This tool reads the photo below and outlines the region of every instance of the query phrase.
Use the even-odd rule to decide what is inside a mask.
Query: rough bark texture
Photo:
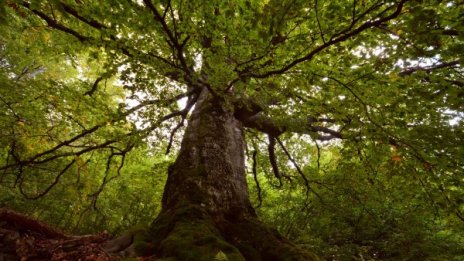
[[[195,109],[190,118],[182,143],[180,153],[175,163],[171,166],[163,199],[163,206],[165,210],[175,209],[187,203],[200,206],[209,213],[215,216],[239,218],[233,216],[237,215],[245,217],[255,216],[254,211],[249,201],[247,184],[245,178],[243,129],[241,123],[235,119],[232,112],[219,102],[214,102],[205,90],[200,96]]]
[[[233,110],[223,103],[216,101],[207,92],[203,91],[190,118],[177,160],[170,168],[163,198],[163,210],[147,231],[142,234],[140,244],[135,236],[133,247],[136,253],[155,253],[157,260],[298,260],[318,260],[317,257],[296,247],[278,233],[258,220],[249,200],[248,189],[245,177],[243,124],[235,118]]]

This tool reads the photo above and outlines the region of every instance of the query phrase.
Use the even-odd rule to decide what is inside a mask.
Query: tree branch
[[[103,80],[103,76],[101,76],[97,78],[92,86],[92,88],[88,91],[83,94],[85,95],[92,96],[93,94],[97,89],[98,85],[101,80]]]
[[[27,199],[34,200],[38,199],[44,196],[58,183],[60,179],[64,174],[75,162],[75,158],[61,170],[55,178],[54,182],[47,187],[44,191],[34,196],[30,196],[25,193],[22,186],[23,182],[23,181],[22,177],[19,186],[20,193]]]
[[[400,15],[404,5],[408,0],[401,0],[398,4],[395,11],[391,14],[385,17],[367,21],[355,29],[344,33],[340,33],[339,32],[340,36],[333,38],[333,36],[330,40],[314,49],[306,55],[300,58],[294,60],[281,68],[276,70],[272,70],[264,73],[258,74],[247,72],[241,77],[246,76],[254,78],[265,78],[269,77],[273,75],[278,75],[282,74],[286,72],[295,66],[303,62],[311,60],[315,55],[328,48],[336,44],[344,41],[359,34],[364,31],[373,27],[376,27],[397,17]],[[387,10],[391,8],[389,7]]]
[[[183,48],[186,44],[186,40],[181,44],[180,45],[179,41],[176,36],[171,30],[167,24],[163,17],[158,11],[151,1],[152,0],[145,0],[143,1],[149,10],[153,13],[154,17],[154,19],[160,23],[164,31],[168,38],[168,40],[171,44],[176,50],[177,54],[176,53],[177,59],[181,62],[184,72],[188,75],[190,75],[190,69],[188,66],[184,56]]]
[[[91,206],[90,204],[91,209],[96,210],[97,208],[96,204],[99,196],[104,189],[107,184],[121,175],[121,171],[123,167],[124,167],[126,154],[133,148],[133,144],[129,144],[125,149],[120,152],[114,152],[112,149],[110,155],[107,160],[104,177],[103,178],[102,182],[96,192],[93,193],[88,195],[88,198],[91,199]],[[121,157],[121,161],[116,172],[116,175],[109,177],[109,175],[111,167],[112,160],[114,156],[119,156]]]
[[[309,192],[312,191],[323,203],[322,197],[316,192],[311,188],[310,183],[306,176],[303,172],[299,166],[290,154],[284,145],[279,138],[276,138],[277,141],[288,158],[292,163],[293,165],[297,170],[297,171],[304,182],[306,190],[306,201],[308,200],[309,196]]]
[[[94,28],[99,30],[101,29],[105,29],[108,27],[99,22],[90,18],[86,18],[82,16],[72,7],[62,2],[59,2],[59,3],[63,8],[64,11],[69,14],[81,21]]]
[[[91,37],[85,36],[70,28],[58,23],[52,18],[48,16],[44,13],[38,10],[31,9],[30,4],[26,2],[22,2],[22,5],[47,22],[50,27],[71,35],[75,37],[82,42],[89,42],[98,43],[97,46],[102,47],[102,46],[106,47],[110,46],[107,41],[97,40]],[[151,53],[146,53],[130,47],[130,45],[124,44],[122,40],[118,40],[114,35],[109,35],[109,39],[114,42],[119,43],[115,45],[111,45],[111,47],[116,49],[128,57],[132,57],[136,56],[141,57],[151,57],[160,61],[168,65],[174,69],[174,70],[179,69],[177,65],[165,58],[155,54]],[[89,19],[84,18],[78,14],[75,10],[70,7],[64,8],[66,12],[72,15],[85,23],[89,25],[93,28],[101,30],[106,28],[108,28],[96,21]],[[175,81],[179,81],[178,77],[172,77],[173,73],[167,73],[163,76]]]
[[[315,139],[323,141],[326,141],[334,139],[343,139],[343,135],[338,131],[322,126],[317,126],[313,125],[314,121],[314,117],[309,117],[306,119],[297,119],[293,118],[290,120],[297,123],[290,125],[297,126],[297,129],[290,127],[281,123],[277,124],[271,117],[265,116],[263,112],[260,112],[256,114],[247,118],[238,118],[244,125],[245,127],[254,129],[272,136],[277,137],[286,132],[290,132],[304,134],[318,133],[319,134]],[[328,119],[322,119],[321,122],[322,122]],[[321,135],[320,133],[328,134],[326,135]]]
[[[257,177],[257,157],[256,159],[257,154],[257,150],[254,150],[252,156],[252,160],[253,162],[252,167],[252,171],[255,183],[257,188],[258,196],[258,205],[255,207],[258,208],[262,205],[262,193],[258,178]]]
[[[268,153],[269,159],[274,175],[278,180],[279,182],[279,186],[276,187],[281,188],[283,185],[282,180],[282,176],[280,173],[276,158],[275,151],[275,137],[268,135],[268,142],[269,140],[268,147]]]
[[[72,144],[79,140],[92,134],[107,125],[107,122],[103,122],[83,131],[79,134],[67,140],[61,142],[55,146],[26,159],[21,159],[14,151],[14,142],[10,149],[13,149],[9,152],[13,157],[15,162],[1,166],[0,165],[0,170],[5,170],[18,167],[41,164],[60,158],[71,156],[77,156],[99,149],[108,148],[108,146],[117,142],[117,140],[109,140],[93,146],[85,147],[84,149],[77,151],[66,152],[55,154],[65,147],[73,147]],[[110,123],[114,123],[139,110],[149,105],[160,104],[167,105],[191,94],[189,93],[183,93],[166,100],[148,100],[128,110],[123,112],[112,120]],[[176,116],[182,115],[183,111],[178,111],[167,115],[160,119],[151,129],[152,130],[158,127],[164,121]],[[136,131],[126,134],[130,136],[140,132],[139,131]],[[148,133],[144,134],[148,136]]]
[[[73,30],[58,23],[53,19],[48,16],[44,13],[38,10],[33,10],[28,2],[23,1],[21,4],[22,5],[47,22],[47,24],[51,27],[66,33],[72,35],[78,39],[79,41],[83,42],[90,39],[90,38],[81,34],[76,31]]]
[[[188,102],[185,108],[182,110],[181,115],[182,118],[178,125],[171,131],[169,142],[167,147],[165,155],[168,155],[172,146],[174,136],[177,131],[183,126],[188,113],[194,105],[196,102],[197,98],[196,96],[188,100]]]
[[[452,67],[456,67],[460,65],[460,61],[459,60],[448,62],[446,62],[441,63],[428,66],[419,66],[407,68],[403,70],[398,74],[401,76],[408,76],[418,71],[422,71],[428,73],[432,72],[434,70],[439,69]]]

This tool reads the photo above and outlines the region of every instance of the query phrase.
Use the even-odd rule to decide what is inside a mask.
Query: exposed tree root
[[[67,235],[43,223],[13,211],[5,209],[0,209],[0,260],[20,260],[24,261],[35,260],[66,260],[111,261],[117,259],[109,255],[100,248],[100,244],[108,239],[108,235],[104,233],[98,235],[72,236]]]
[[[189,206],[170,211],[166,211],[159,216],[148,230],[133,236],[132,244],[125,251],[132,256],[144,256],[153,254],[156,260],[177,260],[188,261],[219,260],[238,261],[247,260],[252,261],[267,260],[320,260],[317,256],[299,248],[280,235],[276,230],[270,228],[255,218],[248,218],[230,221],[223,218],[214,220],[202,207],[190,205]]]
[[[43,223],[10,210],[0,209],[0,260],[117,260],[123,257],[144,257],[144,260],[200,261],[207,260],[249,261],[270,260],[320,260],[317,256],[299,248],[281,236],[278,232],[252,217],[229,220],[222,218],[213,219],[201,206],[190,205],[169,211],[163,211],[148,229],[134,229],[130,230],[120,237],[110,241],[107,234],[80,236],[69,236]]]

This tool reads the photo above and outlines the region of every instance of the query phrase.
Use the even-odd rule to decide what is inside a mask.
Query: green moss
[[[160,246],[161,250],[161,256],[168,256],[174,254],[178,260],[213,260],[219,252],[224,253],[228,260],[244,260],[239,251],[233,246],[223,240],[219,235],[210,222],[203,220],[198,220],[191,222],[181,222],[177,223],[174,229],[166,239],[162,241]]]
[[[159,239],[155,244],[157,248],[157,256],[164,258],[173,258],[176,260],[194,261],[209,260],[214,260],[219,252],[223,253],[229,261],[238,261],[244,260],[238,249],[224,240],[216,228],[212,220],[203,208],[193,205],[187,205],[176,209],[173,213],[166,212],[156,220],[150,229],[150,236],[160,232],[166,235],[155,237]]]
[[[166,260],[201,261],[221,260],[236,261],[251,260],[319,260],[318,257],[297,247],[284,238],[274,229],[254,219],[249,220],[242,223],[225,223],[221,225],[222,229],[218,230],[217,225],[202,207],[191,204],[187,204],[172,211],[166,211],[153,223],[149,234],[152,240],[152,245],[142,245],[142,248],[156,246],[156,256]],[[228,240],[236,243],[232,245],[222,235],[227,235]],[[146,243],[146,237],[141,241]]]
[[[317,256],[309,252],[303,250],[294,245],[282,236],[274,229],[256,220],[249,220],[237,225],[231,232],[233,233],[232,237],[237,238],[242,242],[236,245],[248,260],[293,260],[297,261],[320,260]]]

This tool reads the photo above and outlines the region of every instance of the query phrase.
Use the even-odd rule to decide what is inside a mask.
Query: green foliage
[[[151,153],[148,149],[140,148],[128,155],[127,163],[124,168],[124,174],[119,176],[106,185],[99,195],[95,193],[99,191],[105,175],[104,171],[106,162],[105,155],[99,155],[92,157],[90,161],[66,174],[48,195],[33,201],[24,199],[18,191],[8,189],[0,193],[0,201],[2,205],[30,215],[55,225],[68,232],[83,234],[96,233],[105,230],[114,235],[118,234],[136,224],[149,224],[160,210],[160,204],[167,168],[171,161],[163,155],[153,155],[153,157],[145,157]],[[118,175],[114,173],[110,175]]]
[[[258,165],[256,173],[264,200],[258,212],[265,220],[291,239],[329,259],[440,260],[463,259],[464,183],[464,93],[463,89],[464,9],[460,0],[384,1],[275,0],[195,1],[95,1],[79,0],[27,1],[7,0],[0,2],[0,204],[35,216],[73,232],[92,233],[103,230],[117,233],[136,223],[148,223],[158,211],[167,169],[173,158],[163,155],[166,147],[179,148],[181,136],[172,129],[183,126],[199,92],[206,88],[235,109],[248,108],[255,116],[246,118],[248,125],[255,118],[262,119],[247,128],[249,167],[254,150]],[[276,162],[282,174],[283,189],[269,161],[268,143],[262,133],[277,135],[286,149],[276,146]],[[190,102],[185,112],[177,101],[188,96]],[[213,258],[224,261],[224,255],[214,249]],[[252,186],[253,196],[259,189]],[[256,182],[250,174],[250,185]]]
[[[310,173],[311,189],[308,199],[306,198],[304,186],[295,186],[281,190],[274,190],[270,182],[261,177],[260,184],[263,191],[263,204],[257,211],[265,221],[278,228],[281,233],[302,246],[311,250],[328,259],[345,260],[459,260],[464,257],[464,242],[462,221],[455,215],[443,209],[444,205],[435,202],[446,196],[444,192],[434,193],[424,180],[424,174],[403,162],[392,160],[388,145],[373,145],[378,153],[366,157],[360,156],[349,161],[343,159],[357,152],[338,146],[327,147],[320,159],[321,169],[317,168],[315,160],[306,169],[306,173]],[[252,191],[256,194],[256,187],[252,187]]]

